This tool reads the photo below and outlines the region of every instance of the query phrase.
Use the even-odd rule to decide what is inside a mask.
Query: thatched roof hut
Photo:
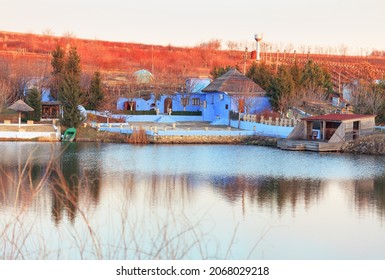
[[[205,88],[201,91],[206,92],[225,92],[231,95],[246,95],[244,94],[258,95],[262,96],[266,94],[265,90],[264,90],[258,85],[250,79],[235,69],[231,69],[226,73],[216,79]]]

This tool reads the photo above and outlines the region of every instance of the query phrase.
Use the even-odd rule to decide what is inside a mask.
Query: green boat
[[[72,127],[73,128],[68,128],[65,132],[62,139],[63,142],[73,142],[76,136],[76,129]]]

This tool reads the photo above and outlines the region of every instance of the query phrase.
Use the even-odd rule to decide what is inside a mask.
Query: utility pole
[[[246,75],[246,67],[248,55],[247,50],[248,52],[248,48],[246,47],[245,46],[245,51],[243,57],[244,61],[244,65],[243,74]]]
[[[153,54],[153,46],[152,44],[151,57],[151,62],[152,66],[150,67],[152,67],[151,71],[153,76],[154,76],[154,66],[153,57],[154,59]]]

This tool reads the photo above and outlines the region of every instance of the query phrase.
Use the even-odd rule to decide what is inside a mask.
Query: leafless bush
[[[128,140],[128,143],[133,144],[148,144],[149,142],[148,138],[146,134],[146,131],[141,127],[138,129],[134,128],[133,132]]]

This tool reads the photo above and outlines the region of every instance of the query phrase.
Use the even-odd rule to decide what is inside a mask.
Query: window
[[[182,98],[181,101],[182,105],[185,106],[189,105],[189,98]]]
[[[200,99],[198,98],[193,98],[192,101],[192,105],[196,106],[200,106]]]

